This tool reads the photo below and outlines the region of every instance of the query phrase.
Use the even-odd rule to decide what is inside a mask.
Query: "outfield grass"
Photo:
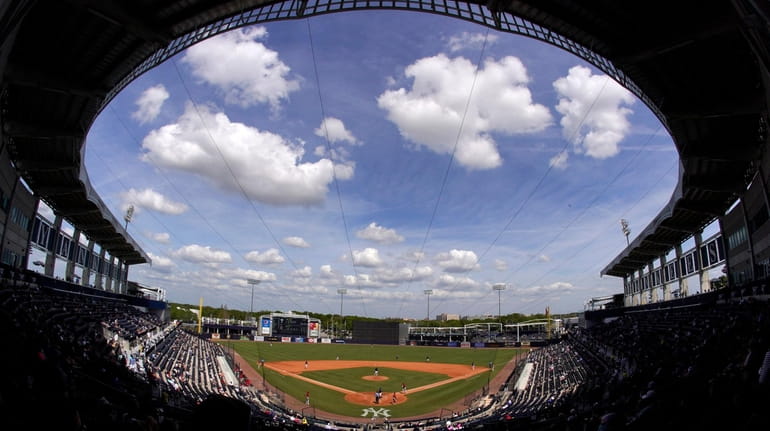
[[[384,393],[383,407],[390,409],[391,418],[407,417],[429,413],[456,402],[487,384],[520,349],[494,348],[462,348],[336,344],[286,343],[253,342],[241,341],[235,342],[221,341],[223,345],[232,347],[257,370],[258,361],[309,361],[312,369],[301,375],[337,386],[361,392],[372,392],[381,386]],[[363,406],[346,402],[342,393],[263,368],[264,375],[268,382],[286,394],[298,400],[304,400],[306,391],[311,393],[311,406],[320,410],[353,417],[361,417]],[[417,387],[448,378],[444,375],[403,370],[387,367],[387,361],[427,362],[426,358],[435,363],[463,364],[486,368],[490,362],[494,363],[495,371],[423,391],[408,394],[408,402],[394,406],[388,405],[391,393],[400,391],[402,382],[406,383],[408,388]],[[367,381],[360,378],[373,373],[373,368],[356,368],[341,370],[312,371],[313,360],[335,360],[338,356],[340,360],[361,360],[378,362],[381,376],[388,376],[388,381]]]

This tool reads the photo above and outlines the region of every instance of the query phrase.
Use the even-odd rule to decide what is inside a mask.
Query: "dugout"
[[[404,345],[408,341],[409,325],[397,322],[368,321],[354,320],[352,323],[352,342],[364,344],[381,344]]]

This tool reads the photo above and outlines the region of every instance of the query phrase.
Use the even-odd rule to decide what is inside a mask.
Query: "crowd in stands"
[[[5,273],[0,284],[0,331],[5,347],[0,364],[5,373],[0,382],[0,429],[113,430],[194,430],[221,427],[232,429],[297,429],[317,427],[292,411],[277,407],[264,395],[251,386],[226,350],[115,297],[107,298],[81,291],[74,293],[50,288],[29,277]],[[701,428],[770,429],[770,377],[770,310],[766,296],[743,296],[725,297],[717,302],[647,310],[628,310],[587,329],[573,328],[557,342],[532,351],[518,367],[527,373],[514,373],[500,391],[493,391],[490,405],[453,413],[453,417],[387,425],[404,429],[505,429],[593,431]]]
[[[488,428],[525,429],[609,430],[720,429],[770,429],[770,415],[766,407],[770,397],[770,308],[765,300],[743,300],[624,314],[618,318],[587,329],[573,329],[561,343],[531,353],[529,358],[541,372],[534,374],[526,390],[514,395],[500,412],[501,421],[487,423]],[[581,382],[573,393],[572,382]]]

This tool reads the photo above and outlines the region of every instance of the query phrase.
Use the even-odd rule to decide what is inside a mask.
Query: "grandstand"
[[[586,4],[561,1],[477,2],[223,1],[141,2],[141,9],[119,2],[11,0],[0,4],[0,172],[2,273],[0,289],[0,329],[5,348],[0,363],[6,374],[0,381],[0,426],[4,429],[279,429],[332,428],[328,420],[310,422],[267,387],[251,380],[233,352],[170,323],[164,302],[129,294],[129,268],[152,261],[94,191],[82,163],[87,129],[116,93],[144,72],[204,38],[245,25],[354,9],[399,9],[439,13],[541,40],[576,54],[626,86],[655,113],[674,139],[680,158],[679,180],[668,204],[601,273],[622,279],[623,295],[585,312],[580,324],[545,339],[490,392],[483,407],[451,416],[404,421],[403,428],[519,430],[594,429],[768,429],[770,420],[765,404],[770,397],[770,228],[768,126],[770,67],[770,7],[754,1],[698,2],[629,1],[620,8],[609,0]],[[234,337],[320,338],[320,323],[303,316],[275,314],[255,322],[208,322],[209,332]],[[484,340],[486,346],[508,343],[513,326],[478,328],[418,329],[413,336],[438,343],[467,343]],[[724,266],[728,286],[714,290],[707,271]],[[40,200],[54,209],[54,221],[36,214]],[[45,251],[46,261],[28,262],[31,246]],[[57,258],[67,263],[64,280],[53,278]],[[334,427],[356,429],[366,426],[351,419]],[[719,233],[703,238],[703,228],[718,223]],[[65,220],[76,229],[72,234],[61,231]],[[40,265],[42,274],[29,269]]]

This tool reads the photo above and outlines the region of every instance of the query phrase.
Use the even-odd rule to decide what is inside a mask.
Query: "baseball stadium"
[[[769,429],[770,421],[770,161],[770,4],[748,0],[700,2],[629,1],[249,0],[0,0],[0,328],[4,343],[0,389],[0,428],[10,430],[523,430]]]

